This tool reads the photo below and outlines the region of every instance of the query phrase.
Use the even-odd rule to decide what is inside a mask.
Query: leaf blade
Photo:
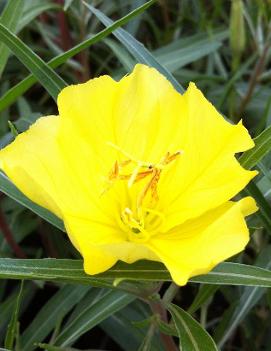
[[[105,319],[121,309],[127,305],[135,299],[135,297],[131,295],[122,292],[116,291],[110,291],[104,295],[97,301],[84,311],[65,328],[62,331],[57,338],[55,343],[59,346],[67,346],[72,344],[76,340],[83,334],[91,329]]]
[[[21,282],[20,288],[16,301],[11,319],[10,323],[9,323],[6,335],[5,342],[5,348],[9,349],[13,349],[14,343],[16,337],[17,325],[18,321],[19,309],[23,291],[23,279]]]
[[[19,23],[21,16],[22,11],[24,6],[24,2],[20,0],[11,0],[7,2],[5,7],[1,15],[0,22],[2,24],[6,26],[11,32],[15,32]],[[2,43],[0,43],[0,53],[1,51],[0,60],[0,78],[2,74],[7,62],[10,51],[8,47]]]
[[[49,300],[35,316],[31,323],[23,333],[20,340],[21,346],[21,351],[32,351],[35,347],[34,343],[42,342],[53,329],[55,325],[59,319],[64,317],[84,296],[88,290],[87,287],[78,285],[79,286],[71,286],[68,285],[61,287],[59,291]]]
[[[257,163],[271,150],[271,126],[270,126],[264,130],[261,134],[254,139],[255,145],[253,148],[243,153],[239,159],[239,161],[244,168],[249,169],[250,169],[258,164]]]
[[[20,259],[0,258],[0,278],[9,279],[22,279],[43,280],[67,282],[73,284],[87,284],[95,286],[102,286],[114,288],[112,283],[114,279],[120,279],[138,281],[138,280],[147,281],[171,281],[171,276],[163,264],[152,261],[139,261],[133,264],[127,264],[120,262],[110,269],[100,274],[92,276],[85,274],[83,267],[83,263],[81,260],[59,259]],[[190,282],[196,283],[232,285],[241,285],[267,287],[271,287],[271,271],[259,267],[235,263],[226,262],[220,264],[212,271],[207,274],[191,278]]]
[[[199,351],[218,351],[218,350],[212,338],[192,316],[183,310],[179,306],[172,304],[168,305],[168,309],[171,314],[177,330],[179,335],[180,343],[180,350]]]
[[[63,88],[67,85],[63,79],[59,76],[37,55],[15,35],[10,31],[4,25],[0,23],[0,39],[14,54],[27,68],[37,79],[43,86],[52,97],[56,100],[59,93]]]

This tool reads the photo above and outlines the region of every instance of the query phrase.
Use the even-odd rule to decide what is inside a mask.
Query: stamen
[[[132,188],[131,187],[134,183],[139,172],[141,167],[142,167],[140,163],[135,167],[135,168],[128,182],[128,188]]]
[[[151,165],[152,164],[139,160],[138,160],[134,158],[128,153],[117,145],[109,141],[106,143],[113,148],[118,151],[126,157],[132,162],[138,165],[139,164],[141,164],[141,167],[145,168],[149,168]]]
[[[148,180],[143,187],[136,200],[136,217],[134,216],[132,211],[128,208],[123,211],[121,217],[124,224],[128,226],[133,234],[143,236],[140,240],[150,235],[145,229],[145,225],[144,221],[147,213],[151,213],[159,217],[163,224],[164,218],[161,213],[149,208],[147,208],[143,205],[148,194],[150,194],[149,206],[153,207],[155,203],[159,200],[158,189],[158,185],[162,172],[166,167],[168,165],[178,158],[183,152],[181,149],[172,154],[168,151],[157,164],[150,163],[135,159],[135,158],[117,145],[108,141],[108,145],[112,147],[128,159],[121,162],[115,161],[114,165],[107,178],[111,186],[117,180],[127,181],[128,188],[132,188],[133,184],[146,178],[149,177]],[[135,166],[133,170],[127,174],[123,174],[122,170],[130,164],[134,164]],[[151,220],[156,222],[156,220]]]

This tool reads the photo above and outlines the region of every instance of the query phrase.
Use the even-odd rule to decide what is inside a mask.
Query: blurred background
[[[123,28],[145,46],[157,61],[166,68],[186,88],[190,80],[194,81],[214,105],[232,122],[243,121],[254,138],[271,124],[271,67],[270,63],[271,31],[271,0],[158,0],[140,15],[132,18]],[[223,286],[201,286],[189,283],[176,297],[178,304],[191,312],[212,335],[223,351],[267,351],[271,350],[271,291],[257,288]],[[10,23],[10,30],[15,33],[38,55],[46,62],[88,39],[104,28],[100,20],[79,0],[0,0],[1,23]],[[19,312],[20,328],[16,350],[29,351],[40,348],[33,346],[33,342],[50,342],[86,309],[107,292],[102,289],[30,281],[25,283]],[[23,64],[0,42],[0,148],[9,143],[17,132],[25,131],[39,116],[57,114],[56,104],[41,85],[30,80],[24,81],[29,73]],[[60,258],[80,258],[64,233],[49,224],[17,202],[1,193],[0,202],[0,257],[35,258],[51,257]],[[138,349],[148,328],[149,309],[140,300],[136,300],[93,328],[88,323],[90,315],[86,314],[82,320],[87,325],[83,333],[77,333],[72,347],[78,349],[121,350],[133,351]],[[137,60],[114,35],[110,35],[83,50],[55,69],[70,85],[107,73],[117,79],[130,72]],[[252,240],[244,253],[234,259],[238,262],[243,262],[271,268],[271,252],[268,226],[264,226],[260,216],[256,215],[250,221]],[[2,344],[18,293],[19,282],[0,280],[0,345]],[[115,21],[144,4],[144,0],[91,0],[87,2]],[[271,200],[271,157],[267,155],[257,166],[261,173],[256,180],[264,199]],[[150,350],[164,350],[157,338]],[[7,6],[14,9],[7,14]],[[70,350],[63,347],[55,350]]]

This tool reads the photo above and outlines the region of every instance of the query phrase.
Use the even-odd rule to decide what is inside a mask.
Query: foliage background
[[[17,132],[22,132],[40,116],[58,113],[54,99],[61,88],[67,84],[82,82],[105,73],[118,79],[131,70],[137,61],[148,63],[172,78],[171,73],[183,87],[193,80],[222,113],[235,123],[241,118],[254,138],[258,136],[256,150],[243,156],[241,160],[246,167],[256,167],[261,173],[246,191],[254,196],[260,206],[260,211],[250,219],[251,241],[245,252],[232,259],[233,262],[271,269],[270,235],[271,231],[271,184],[270,165],[271,133],[268,128],[271,122],[271,74],[270,57],[271,35],[271,2],[267,0],[213,0],[167,0],[153,1],[152,7],[135,10],[147,2],[143,0],[105,0],[87,1],[94,9],[79,0],[0,0],[0,147],[4,146],[12,140]],[[0,298],[0,344],[5,349],[27,351],[38,349],[57,350],[86,349],[113,350],[174,350],[172,345],[164,346],[163,334],[171,334],[178,346],[177,335],[181,336],[182,351],[216,350],[215,346],[208,343],[208,336],[183,313],[179,312],[184,322],[181,326],[162,323],[156,314],[165,319],[155,299],[157,295],[144,302],[147,292],[155,293],[161,288],[160,295],[184,309],[208,331],[220,350],[271,351],[271,292],[271,274],[244,270],[246,280],[228,275],[235,285],[227,285],[218,279],[214,284],[191,283],[180,289],[166,283],[149,282],[140,284],[115,281],[116,289],[108,289],[112,281],[90,281],[91,285],[76,284],[76,277],[68,275],[56,280],[53,270],[39,264],[35,267],[30,259],[51,258],[80,259],[79,255],[71,245],[56,218],[29,202],[1,174],[0,223]],[[112,19],[116,28],[122,23],[126,32],[114,32],[116,36],[105,36],[113,29],[105,15]],[[197,345],[187,342],[184,325],[188,328]],[[8,261],[4,258],[28,258],[29,266],[23,270],[26,261]],[[7,280],[7,278],[28,278],[21,287],[18,280]],[[124,21],[116,21],[131,12],[135,11]],[[104,27],[101,20],[110,28],[96,36]],[[45,63],[58,56],[52,63],[53,70]],[[25,80],[30,71],[36,77]],[[140,281],[141,275],[131,272]],[[69,261],[62,271],[71,266]],[[84,281],[83,272],[78,280]],[[116,272],[109,278],[118,277]],[[139,292],[141,298],[134,297]],[[12,33],[21,38],[21,42]],[[123,292],[132,291],[132,295]]]

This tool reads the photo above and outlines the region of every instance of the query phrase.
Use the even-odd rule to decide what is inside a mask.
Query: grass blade
[[[197,295],[196,296],[188,310],[189,313],[191,314],[195,313],[198,309],[212,297],[219,288],[217,285],[208,285],[205,284],[200,287],[200,288]]]
[[[53,329],[59,320],[63,318],[77,303],[79,303],[84,296],[87,292],[89,288],[84,286],[70,286],[68,285],[61,288],[42,308],[36,315],[30,324],[24,332],[21,337],[21,351],[30,351],[36,348],[35,347],[34,343],[42,342]]]
[[[271,211],[271,207],[260,190],[257,185],[254,181],[251,181],[247,186],[244,192],[253,197],[255,200],[259,208],[259,210],[255,215],[259,217],[265,227],[269,233],[270,235],[271,233],[271,220],[270,215]]]
[[[56,345],[63,346],[67,346],[72,344],[76,340],[83,334],[88,331],[113,314],[123,308],[135,299],[135,297],[131,295],[122,292],[116,291],[110,291],[105,295],[104,295],[97,301],[86,309],[63,330],[56,340]]]
[[[11,320],[8,326],[7,332],[5,340],[5,348],[9,349],[13,349],[14,344],[17,332],[18,319],[19,311],[20,304],[23,291],[23,282],[22,280],[21,284],[17,299],[16,298],[16,303],[14,307],[14,310],[12,315]]]
[[[217,51],[222,45],[222,40],[227,38],[227,31],[225,31],[225,36],[218,39],[214,36],[214,38],[205,38],[192,43],[188,43],[182,47],[178,49],[166,52],[157,56],[156,57],[160,64],[167,68],[170,72],[174,72],[178,70],[186,65],[190,64],[201,58],[210,54]],[[218,36],[221,36],[220,32]]]
[[[37,55],[15,35],[10,31],[5,26],[0,23],[0,39],[14,54],[28,69],[37,79],[43,86],[52,97],[56,100],[59,93],[66,85],[65,81],[59,76]]]
[[[159,63],[156,59],[144,46],[144,45],[139,42],[129,33],[123,29],[119,28],[112,33],[127,49],[138,62],[143,63],[152,67],[154,67],[162,74],[172,83],[176,90],[182,93],[185,91],[181,85],[166,68]],[[94,7],[86,3],[84,3],[88,8],[104,25],[108,27],[113,24],[113,21],[100,11]],[[148,2],[151,4],[156,0]]]
[[[229,320],[225,329],[224,328],[223,336],[218,344],[221,349],[225,343],[230,337],[239,324],[240,324],[251,310],[258,302],[267,290],[259,287],[246,287],[243,292]],[[267,269],[271,269],[271,262],[270,257],[271,247],[269,246],[262,251],[257,260],[255,264]]]
[[[36,1],[25,1],[24,4],[25,2],[23,13],[18,24],[17,29],[15,33],[19,32],[32,21],[37,17],[44,12],[52,10],[62,9],[61,8],[58,4],[49,1],[39,0],[38,2]]]
[[[6,4],[6,5],[3,11],[0,19],[0,23],[2,24],[12,32],[15,32],[17,28],[18,24],[20,20],[24,5],[24,2],[20,0],[9,0]],[[8,47],[2,43],[0,43],[0,78],[7,62],[10,51]]]
[[[93,276],[87,275],[83,269],[83,263],[81,260],[61,259],[20,259],[0,258],[0,278],[5,279],[24,279],[67,282],[73,284],[88,284],[94,286],[101,286],[115,288],[112,284],[114,279],[120,279],[138,281],[172,281],[169,273],[163,264],[151,261],[139,261],[133,264],[126,264],[122,262],[117,263],[114,267],[100,274]],[[222,285],[241,285],[267,287],[271,287],[271,271],[259,267],[235,263],[226,262],[218,265],[214,270],[207,274],[191,278],[189,282]]]
[[[258,164],[257,163],[271,150],[271,126],[268,127],[268,128],[264,130],[261,134],[254,139],[255,145],[255,147],[243,153],[241,157],[240,156],[239,161],[244,168],[249,169],[250,169]]]
[[[179,307],[173,304],[168,305],[168,309],[171,314],[177,330],[179,335],[180,343],[180,350],[199,351],[218,351],[218,350],[214,342],[208,333],[202,327],[197,321],[193,319],[191,315],[186,312]]]

